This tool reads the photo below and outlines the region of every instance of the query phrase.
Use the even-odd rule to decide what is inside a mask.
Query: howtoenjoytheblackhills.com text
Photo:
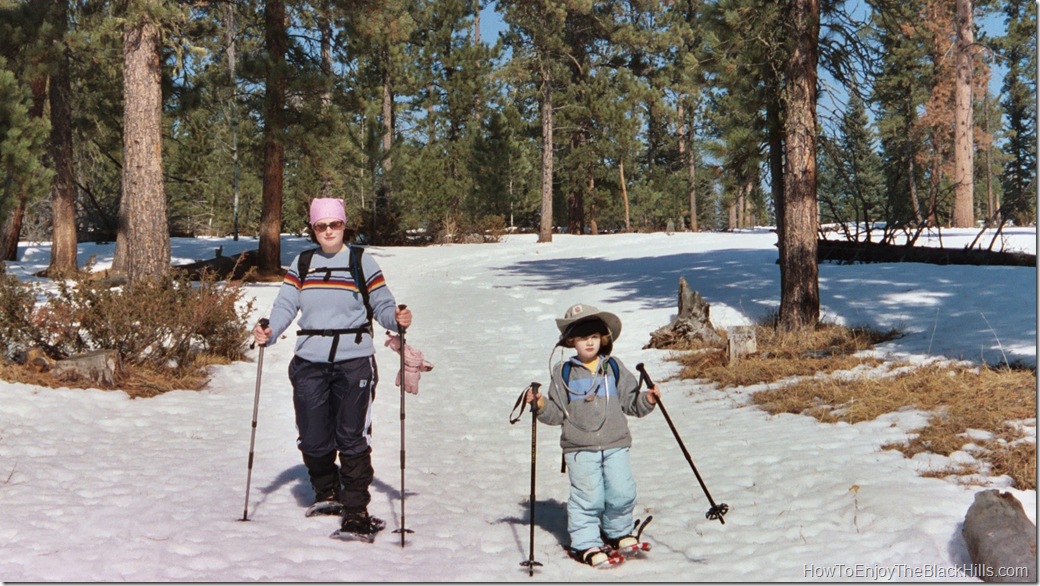
[[[1028,567],[995,567],[978,564],[951,565],[923,564],[833,564],[825,565],[805,564],[802,579],[834,580],[885,581],[927,580],[966,578],[1024,578],[1028,576]]]

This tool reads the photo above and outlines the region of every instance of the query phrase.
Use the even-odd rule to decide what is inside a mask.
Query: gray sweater
[[[551,381],[544,407],[538,412],[538,420],[549,425],[562,425],[560,445],[564,452],[587,451],[598,451],[631,446],[632,440],[627,423],[626,415],[642,417],[653,411],[654,406],[647,401],[645,393],[637,392],[638,380],[616,357],[619,373],[616,385],[612,369],[606,363],[607,356],[602,356],[596,373],[590,372],[575,356],[568,360],[571,364],[569,380],[565,386],[562,375],[564,361],[553,366]]]
[[[272,335],[267,345],[273,345],[299,313],[298,329],[348,329],[362,326],[366,320],[366,311],[361,294],[349,270],[333,270],[329,281],[324,281],[325,271],[315,271],[324,267],[343,269],[349,266],[350,256],[348,249],[333,255],[326,254],[318,250],[311,261],[309,274],[299,288],[298,255],[293,261],[281,285],[269,318]],[[381,269],[371,255],[362,254],[362,266],[369,290],[374,320],[390,331],[398,331],[395,315],[396,302],[385,282]],[[296,339],[295,355],[313,362],[328,362],[333,340],[332,336],[300,335]],[[371,356],[375,352],[371,336],[365,332],[360,343],[356,343],[354,334],[341,334],[334,361]]]

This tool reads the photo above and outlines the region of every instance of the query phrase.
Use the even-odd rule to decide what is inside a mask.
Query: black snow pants
[[[316,493],[323,491],[334,490],[347,511],[365,511],[370,500],[369,488],[375,476],[371,461],[372,407],[378,376],[374,357],[365,357],[332,363],[324,362],[311,362],[295,356],[289,365],[289,377],[292,384],[296,423],[299,435],[297,443]],[[338,452],[340,465],[335,465]]]

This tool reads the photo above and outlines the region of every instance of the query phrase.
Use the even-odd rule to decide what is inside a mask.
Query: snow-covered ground
[[[201,392],[179,391],[133,401],[120,391],[53,389],[0,382],[0,581],[309,581],[416,582],[439,581],[964,581],[970,563],[960,526],[977,490],[1008,487],[1007,478],[987,478],[981,486],[919,476],[918,470],[942,467],[946,458],[925,455],[910,459],[879,446],[904,438],[925,420],[921,412],[900,412],[859,424],[822,424],[806,416],[765,414],[734,393],[671,378],[678,370],[665,351],[643,350],[651,332],[673,319],[680,275],[711,304],[712,321],[721,327],[751,323],[776,310],[780,294],[774,233],[763,229],[733,233],[632,234],[592,237],[555,236],[552,243],[537,244],[533,235],[510,236],[498,244],[368,249],[381,265],[398,300],[416,313],[408,338],[436,367],[422,377],[418,396],[407,395],[406,525],[413,530],[402,549],[396,529],[400,526],[400,393],[392,384],[398,357],[377,343],[382,376],[375,407],[373,514],[388,520],[388,528],[373,545],[329,540],[337,520],[302,516],[313,495],[298,453],[287,373],[293,336],[265,350],[247,522],[242,522],[258,350],[249,352],[250,360],[212,369],[212,380]],[[649,557],[603,572],[572,562],[565,556],[567,479],[560,471],[559,429],[539,425],[537,439],[537,512],[534,559],[543,564],[531,579],[519,563],[529,558],[530,418],[510,426],[507,418],[517,396],[532,380],[547,384],[558,316],[578,301],[617,313],[625,324],[614,353],[631,368],[641,361],[663,388],[665,404],[715,501],[730,506],[724,524],[705,518],[708,502],[660,413],[631,420],[633,468],[639,491],[636,516],[655,516],[644,536],[655,546]],[[1036,365],[1037,269],[913,264],[823,265],[819,268],[822,310],[825,320],[902,330],[906,335],[880,348],[893,358],[922,360],[932,356]],[[256,247],[256,240],[175,239],[172,251],[177,264]],[[49,245],[28,243],[8,271],[26,279],[47,265]],[[1036,252],[1036,229],[1015,229],[1006,248]],[[278,284],[254,284],[259,319],[274,299]],[[112,246],[81,245],[81,264],[95,254],[100,267],[111,261]],[[282,247],[285,264],[310,244],[287,235]],[[949,248],[974,238],[974,231],[944,231],[943,244]],[[1036,493],[1011,489],[1035,521]]]

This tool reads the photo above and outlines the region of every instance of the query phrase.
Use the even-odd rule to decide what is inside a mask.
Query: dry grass
[[[758,326],[755,330],[758,352],[740,359],[736,367],[726,366],[725,350],[709,349],[681,355],[678,360],[684,365],[680,378],[705,379],[718,383],[720,387],[746,386],[777,381],[788,377],[811,376],[818,372],[828,373],[851,369],[862,364],[875,365],[881,362],[877,359],[852,356],[857,352],[871,348],[876,344],[897,337],[895,332],[882,333],[862,328],[846,328],[824,324],[808,332],[782,332],[766,326]]]
[[[989,467],[986,471],[965,466],[928,473],[937,476],[983,473],[1010,476],[1018,489],[1036,489],[1036,439],[1023,439],[1025,434],[1013,422],[1032,421],[1035,426],[1037,382],[1035,369],[976,367],[948,364],[934,364],[918,368],[896,363],[881,376],[875,368],[871,376],[849,376],[848,371],[860,365],[879,365],[880,360],[851,356],[897,334],[824,326],[812,332],[800,334],[780,333],[767,326],[756,328],[758,352],[730,366],[723,365],[724,352],[718,349],[684,354],[676,358],[685,366],[680,377],[716,381],[720,387],[735,387],[783,381],[780,385],[750,394],[752,402],[771,413],[806,414],[824,422],[858,422],[872,420],[884,414],[910,408],[931,413],[929,423],[906,443],[884,447],[901,451],[909,457],[922,452],[949,455],[969,446],[976,459]],[[985,432],[985,439],[978,439],[977,432]],[[975,440],[967,435],[970,430],[977,435]]]
[[[206,366],[230,363],[228,358],[210,355],[201,355],[196,357],[192,371],[175,373],[167,372],[158,373],[145,368],[133,366],[124,366],[120,371],[118,389],[124,391],[132,398],[147,398],[175,390],[200,390],[209,382]],[[61,379],[46,371],[42,371],[30,364],[24,365],[0,361],[0,380],[52,388],[72,388],[76,389],[99,388],[95,383],[79,380]]]

